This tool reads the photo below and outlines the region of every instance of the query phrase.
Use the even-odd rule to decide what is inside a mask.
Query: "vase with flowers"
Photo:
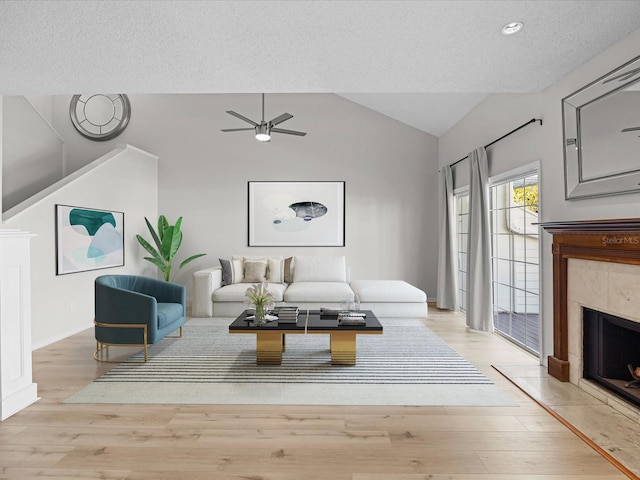
[[[262,282],[261,284],[255,284],[248,288],[245,293],[245,296],[253,307],[255,311],[254,323],[258,325],[266,323],[267,309],[275,304],[275,299],[272,293],[268,291],[266,282]]]

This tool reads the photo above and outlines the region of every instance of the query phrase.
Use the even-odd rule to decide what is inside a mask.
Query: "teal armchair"
[[[108,361],[108,346],[141,346],[144,350],[144,362],[148,359],[148,345],[156,343],[170,333],[179,329],[179,337],[182,337],[182,327],[186,320],[186,290],[184,286],[148,277],[131,275],[105,275],[95,278],[95,325],[96,351],[93,357],[99,361]]]

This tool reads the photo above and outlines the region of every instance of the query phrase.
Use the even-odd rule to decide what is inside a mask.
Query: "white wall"
[[[52,129],[47,121],[31,103],[24,96],[5,96],[3,104],[2,115],[4,119],[3,141],[3,211],[11,208],[26,199],[64,177],[64,144]],[[46,97],[36,97],[44,106]]]
[[[529,95],[515,94],[491,95],[439,139],[439,165],[449,164],[463,157],[474,148],[487,144],[519,125],[534,117],[543,119],[543,126],[531,125],[498,143],[488,150],[489,156],[490,176],[536,161],[541,161],[540,184],[540,221],[552,221],[634,217],[640,217],[640,194],[634,194],[576,201],[564,201],[563,141],[561,99],[639,55],[640,29],[584,65],[544,92]],[[543,359],[553,351],[552,343],[553,307],[551,235],[545,232],[542,236],[542,287]],[[455,170],[458,186],[468,182],[468,162],[462,162]],[[615,162],[615,158],[607,158],[602,161]]]
[[[53,105],[53,97],[48,95],[45,96],[41,95],[25,95],[26,100],[30,103],[37,112],[41,115],[44,120],[50,124],[52,123]]]
[[[109,160],[101,159],[85,169],[61,181],[62,186],[29,207],[7,219],[3,225],[9,228],[18,228],[37,235],[31,242],[32,316],[32,333],[33,347],[38,348],[90,327],[94,317],[94,278],[100,275],[115,273],[142,273],[154,275],[156,270],[142,259],[142,250],[135,238],[135,233],[143,228],[145,215],[153,217],[157,216],[157,158],[134,148],[122,148],[123,153],[109,155]],[[56,271],[55,238],[55,204],[61,204],[108,210],[123,211],[125,215],[125,266],[57,276]]]
[[[2,169],[3,161],[3,139],[4,135],[3,120],[3,115],[0,115],[0,213],[4,210],[2,203],[3,193],[2,185],[3,181]],[[2,112],[4,103],[4,97],[0,94],[0,112]]]
[[[68,119],[69,97],[54,97],[53,124],[67,142],[67,159],[70,172],[110,149],[115,142],[131,143],[159,156],[159,211],[174,221],[179,214],[183,216],[184,240],[179,259],[201,252],[209,254],[183,269],[175,280],[186,285],[190,296],[192,271],[218,263],[218,258],[244,253],[347,255],[352,279],[398,278],[413,283],[434,297],[436,290],[437,240],[437,138],[332,94],[266,94],[265,119],[270,119],[286,111],[295,116],[280,127],[309,132],[305,138],[274,133],[271,143],[261,144],[255,140],[251,131],[222,134],[219,129],[250,126],[224,112],[230,109],[255,120],[260,120],[260,94],[209,95],[130,95],[133,116],[126,131],[114,141],[94,142],[77,135]],[[247,246],[247,182],[259,180],[346,180],[346,246],[342,248],[260,248]]]

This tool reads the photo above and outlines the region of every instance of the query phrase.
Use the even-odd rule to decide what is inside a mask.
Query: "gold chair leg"
[[[97,358],[100,356],[106,356],[108,359],[108,353],[109,353],[108,349],[108,345],[105,345],[101,343],[103,342],[96,341],[96,349],[94,353],[94,358],[96,361],[103,362],[107,362],[109,361],[102,358]]]
[[[97,361],[107,363],[146,363],[148,360],[148,343],[147,324],[110,324],[98,322],[94,319],[94,325],[106,328],[122,328],[120,329],[129,328],[139,328],[143,330],[143,344],[108,344],[100,341],[96,341],[96,351],[93,358]],[[136,347],[143,347],[144,351],[144,361],[112,361],[108,360],[109,354],[109,346]],[[106,353],[106,359],[104,359],[104,353]]]
[[[177,335],[166,335],[165,338],[182,338],[183,334],[183,326],[180,326],[179,329],[179,334]]]
[[[124,362],[118,361],[108,361],[109,346],[127,346],[131,347],[142,346],[144,351],[144,362],[148,362],[148,341],[147,324],[107,324],[98,322],[94,320],[94,324],[101,327],[110,328],[143,328],[143,344],[107,344],[96,340],[96,351],[94,354],[94,358],[96,361],[108,363],[144,363],[137,361]],[[166,338],[183,338],[183,326],[180,326],[178,330],[179,331],[178,335],[171,336],[167,335]],[[99,358],[103,356],[102,351],[106,354],[107,359]]]

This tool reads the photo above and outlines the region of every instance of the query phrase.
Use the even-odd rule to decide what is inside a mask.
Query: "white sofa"
[[[349,271],[344,256],[298,256],[288,258],[260,256],[235,256],[229,261],[221,259],[221,265],[197,271],[193,275],[193,294],[192,317],[235,317],[248,307],[244,293],[250,285],[264,281],[268,282],[268,289],[275,297],[276,305],[295,305],[302,309],[339,308],[342,301],[358,296],[362,309],[371,310],[379,317],[425,317],[427,313],[426,293],[402,280],[363,280],[349,281]]]

